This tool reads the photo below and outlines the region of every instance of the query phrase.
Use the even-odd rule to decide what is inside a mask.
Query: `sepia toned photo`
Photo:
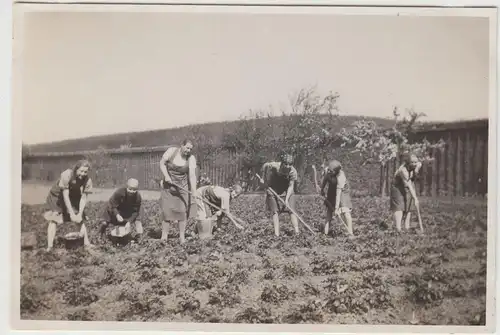
[[[413,332],[426,326],[469,326],[460,331],[491,332],[495,324],[495,182],[496,106],[496,9],[351,9],[329,8],[214,6],[125,6],[17,4],[14,19],[13,99],[19,157],[15,179],[19,184],[18,222],[14,236],[14,305],[18,328],[56,329],[61,321],[60,329],[99,329],[105,321],[124,331],[130,321],[136,331],[162,324],[156,329],[222,331],[234,330],[333,331],[336,327],[357,326],[369,332],[386,325]]]

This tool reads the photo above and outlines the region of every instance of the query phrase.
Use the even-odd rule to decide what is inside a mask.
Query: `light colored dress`
[[[164,221],[184,221],[196,215],[197,208],[195,199],[188,193],[171,184],[163,182],[163,186],[161,191],[160,204],[162,211]],[[180,156],[180,148],[171,147],[167,150],[162,157],[166,159],[166,163],[167,170],[174,184],[190,191],[191,187],[189,179],[189,171],[196,168],[196,160],[194,156],[190,156],[187,160],[183,160]]]
[[[198,194],[205,200],[227,212],[229,212],[230,192],[226,189],[220,186],[206,185],[198,188]],[[218,210],[211,206],[200,200],[198,202],[198,219],[206,219],[214,215]]]

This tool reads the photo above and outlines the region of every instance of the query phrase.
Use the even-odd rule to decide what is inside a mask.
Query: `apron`
[[[62,189],[59,186],[60,179],[59,178],[50,190],[46,200],[46,204],[49,211],[54,213],[61,214],[64,222],[69,222],[70,220],[69,213],[64,202]],[[79,210],[80,204],[79,205],[83,192],[83,190],[87,182],[89,177],[80,180],[74,176],[72,172],[72,176],[68,186],[69,192],[69,196],[71,204],[76,214]],[[87,216],[84,210],[83,217],[85,220]]]
[[[192,196],[183,190],[182,190],[171,184],[163,182],[163,186],[160,199],[160,204],[163,214],[163,221],[185,221],[196,214],[196,205]],[[166,163],[167,170],[172,180],[172,183],[190,191],[189,174],[189,162],[186,160],[185,164],[181,166],[174,164],[173,159],[179,154],[180,150],[179,147]]]
[[[400,175],[400,168],[396,173],[393,181],[391,185],[390,198],[390,211],[408,211],[410,206],[411,195],[409,191],[408,187],[406,187],[402,178]],[[413,172],[409,172],[410,178],[413,181],[415,177]],[[406,168],[407,167],[401,167]]]

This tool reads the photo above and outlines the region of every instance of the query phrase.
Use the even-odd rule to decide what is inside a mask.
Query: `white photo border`
[[[498,13],[496,9],[486,8],[418,7],[325,7],[325,5],[335,5],[335,1],[317,0],[314,6],[278,6],[283,4],[296,5],[304,2],[291,0],[278,2],[272,1],[266,2],[277,6],[235,6],[243,1],[225,1],[229,6],[199,5],[213,3],[213,1],[198,1],[198,4],[181,5],[181,1],[171,1],[171,5],[122,5],[126,0],[108,0],[107,3],[123,3],[103,6],[96,1],[85,1],[92,4],[76,4],[76,1],[67,1],[64,5],[59,1],[54,1],[50,4],[42,4],[29,0],[30,3],[15,3],[12,10],[13,16],[12,108],[11,179],[12,185],[11,196],[12,218],[4,220],[10,224],[11,233],[10,237],[11,275],[10,291],[11,297],[11,328],[18,330],[29,330],[46,331],[50,330],[109,331],[168,331],[174,333],[182,331],[211,332],[270,332],[331,333],[335,332],[350,333],[384,333],[388,332],[415,333],[431,332],[436,333],[482,333],[495,331],[496,322],[496,288],[495,284],[496,240],[497,189],[498,183],[496,178],[497,164],[497,95],[498,91],[497,84],[497,39]],[[21,166],[21,138],[22,120],[21,116],[22,86],[19,74],[22,70],[23,34],[24,14],[39,11],[85,11],[100,12],[105,11],[164,12],[231,12],[315,14],[320,15],[365,15],[452,16],[477,16],[488,17],[490,21],[490,74],[489,115],[488,189],[487,304],[487,326],[426,326],[346,325],[290,325],[182,323],[130,322],[77,322],[21,320],[19,303],[20,293],[20,252]],[[420,1],[418,5],[448,6],[452,2]],[[459,1],[455,6],[480,6],[480,1]],[[373,1],[374,5],[400,5],[403,1]],[[246,3],[259,4],[264,2],[248,1]],[[151,0],[146,3],[160,3],[156,0]],[[369,5],[369,0],[363,3]]]

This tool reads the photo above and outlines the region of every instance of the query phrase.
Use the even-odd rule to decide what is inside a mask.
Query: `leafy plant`
[[[411,109],[407,111],[408,116],[400,120],[396,107],[393,112],[394,118],[394,126],[389,129],[382,128],[372,121],[365,121],[363,120],[354,122],[351,127],[342,129],[339,135],[342,142],[341,147],[352,147],[351,152],[359,154],[363,159],[363,164],[379,164],[381,168],[385,170],[389,161],[400,160],[401,156],[406,153],[410,153],[414,154],[423,162],[429,162],[434,159],[431,154],[433,149],[444,149],[445,143],[442,139],[438,142],[432,143],[426,140],[410,142],[410,138],[415,129],[419,124],[418,119],[426,115],[422,113],[416,113]],[[383,182],[381,192],[382,196],[386,196],[385,184]]]

